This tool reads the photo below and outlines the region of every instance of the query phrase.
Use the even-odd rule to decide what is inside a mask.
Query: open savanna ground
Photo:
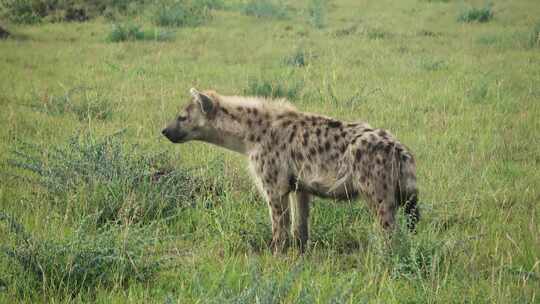
[[[536,0],[493,1],[490,6],[481,1],[390,0],[266,1],[238,2],[201,1],[199,6],[180,1],[161,6],[123,0],[125,7],[67,14],[65,9],[42,19],[5,17],[2,26],[12,34],[0,43],[0,302],[193,303],[540,303],[540,3]],[[289,99],[299,110],[323,114],[347,121],[362,121],[390,130],[415,153],[422,217],[415,235],[407,232],[402,223],[389,247],[378,225],[363,202],[338,203],[317,198],[312,207],[310,248],[304,256],[294,249],[274,257],[268,247],[271,231],[267,207],[252,184],[242,156],[200,142],[173,146],[159,131],[189,100],[189,88],[212,89],[224,95],[255,95]],[[57,22],[75,14],[85,22]]]

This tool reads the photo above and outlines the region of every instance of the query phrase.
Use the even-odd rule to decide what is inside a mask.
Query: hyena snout
[[[161,133],[168,139],[172,142],[175,143],[179,143],[183,141],[186,138],[187,134],[188,133],[182,132],[176,129],[172,129],[168,127],[166,128],[164,128]]]

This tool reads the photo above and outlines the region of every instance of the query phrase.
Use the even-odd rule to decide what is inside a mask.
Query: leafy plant
[[[478,22],[482,23],[490,21],[493,17],[493,12],[491,4],[486,4],[484,7],[478,8],[471,7],[464,10],[459,14],[458,19],[459,22]]]
[[[71,138],[67,144],[47,150],[37,145],[21,142],[13,152],[13,156],[9,163],[14,167],[34,173],[37,178],[29,178],[27,182],[39,184],[46,190],[50,197],[66,204],[68,195],[77,195],[80,199],[77,204],[64,206],[83,217],[89,214],[95,214],[97,224],[104,224],[109,222],[144,221],[170,216],[180,207],[191,206],[194,202],[196,192],[204,186],[203,182],[194,177],[186,169],[168,170],[163,154],[149,156],[137,154],[135,146],[125,147],[120,139],[122,132],[99,140],[88,136]]]
[[[285,4],[280,1],[264,0],[251,0],[244,4],[242,9],[243,13],[247,15],[252,16],[259,18],[270,18],[283,19],[289,16],[286,9]]]
[[[270,80],[261,78],[249,78],[247,88],[244,89],[244,94],[253,96],[257,96],[273,98],[286,98],[290,100],[294,100],[298,96],[300,92],[303,87],[303,82],[301,81],[286,78],[274,80]]]
[[[219,6],[218,2],[214,1],[202,1],[180,0],[182,1],[166,2],[162,2],[157,8],[153,17],[154,23],[159,26],[177,27],[190,26],[198,26],[211,19],[212,17],[210,8]]]
[[[309,20],[312,25],[317,28],[320,29],[324,27],[326,22],[325,20],[326,16],[326,0],[311,0],[309,4],[308,11]]]

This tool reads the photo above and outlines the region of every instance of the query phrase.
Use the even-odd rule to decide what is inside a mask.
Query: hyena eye
[[[187,117],[183,116],[179,116],[178,115],[177,120],[181,122],[182,121],[188,120],[187,119]]]

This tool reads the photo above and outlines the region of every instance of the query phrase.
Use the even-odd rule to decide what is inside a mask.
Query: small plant
[[[133,24],[121,25],[123,24],[114,24],[112,29],[107,38],[108,42],[117,42],[134,41],[143,40],[164,41],[168,41],[172,40],[174,36],[169,32],[163,32],[157,29],[150,31],[143,31],[140,26]]]
[[[326,0],[311,0],[308,9],[308,14],[310,23],[316,28],[320,29],[324,27],[326,23],[325,19],[326,17]]]
[[[175,27],[192,26],[197,26],[202,24],[212,18],[211,11],[211,7],[218,7],[219,3],[216,1],[198,1],[183,0],[179,1],[176,1],[172,3],[168,2],[163,3],[158,6],[153,18],[155,24],[159,26]]]
[[[369,28],[365,30],[365,33],[369,39],[375,40],[384,39],[390,37],[391,35],[390,33],[386,31],[379,28]]]
[[[97,141],[90,137],[74,137],[65,145],[54,147],[43,153],[43,147],[27,143],[19,143],[17,149],[13,151],[13,156],[9,162],[13,167],[34,173],[36,178],[28,178],[27,182],[40,184],[56,204],[64,202],[64,208],[83,217],[92,214],[96,214],[96,222],[101,225],[110,222],[147,222],[154,219],[172,216],[180,207],[191,206],[194,202],[194,195],[206,184],[200,179],[196,179],[186,169],[170,170],[162,154],[147,156],[136,153],[136,147],[124,147],[119,137],[124,133],[119,133]],[[71,205],[67,199],[71,194],[78,197],[77,204]]]
[[[445,69],[447,68],[447,63],[443,60],[434,59],[430,58],[422,58],[419,63],[419,66],[423,69],[427,71],[435,71]]]
[[[529,35],[529,46],[532,47],[540,47],[540,21],[536,23]]]
[[[280,1],[264,0],[251,0],[245,3],[242,10],[244,14],[255,17],[260,18],[262,17],[267,18],[285,19],[288,15],[287,10],[284,3]]]
[[[28,293],[37,292],[62,294],[70,297],[82,292],[88,292],[100,287],[124,286],[132,281],[145,282],[154,276],[163,266],[163,261],[158,260],[151,252],[152,244],[157,243],[157,238],[151,235],[151,231],[147,228],[127,227],[105,227],[95,232],[90,232],[80,228],[68,237],[59,240],[53,239],[40,239],[26,233],[21,225],[4,213],[0,213],[0,227],[6,227],[7,233],[13,240],[12,244],[6,244],[6,240],[2,240],[3,245],[0,250],[0,258],[9,260],[11,274],[9,278],[26,282],[17,286],[26,289],[19,292]]]
[[[244,94],[253,96],[257,96],[273,98],[286,98],[290,100],[294,100],[298,96],[300,92],[303,87],[303,82],[301,81],[287,79],[275,80],[268,80],[260,78],[249,78],[248,81],[248,85],[246,89],[244,89]]]
[[[144,40],[144,32],[141,30],[139,25],[133,24],[124,25],[120,24],[114,24],[112,29],[108,36],[108,40],[111,42],[133,41],[138,40]]]
[[[304,49],[300,48],[299,48],[292,54],[291,55],[284,58],[284,63],[287,65],[295,67],[303,67],[307,65],[311,57],[312,57],[310,53]]]
[[[466,9],[461,12],[457,18],[459,22],[465,22],[469,23],[472,22],[477,22],[482,23],[490,21],[493,17],[493,12],[491,4],[486,4],[484,7],[478,8],[471,7]]]

